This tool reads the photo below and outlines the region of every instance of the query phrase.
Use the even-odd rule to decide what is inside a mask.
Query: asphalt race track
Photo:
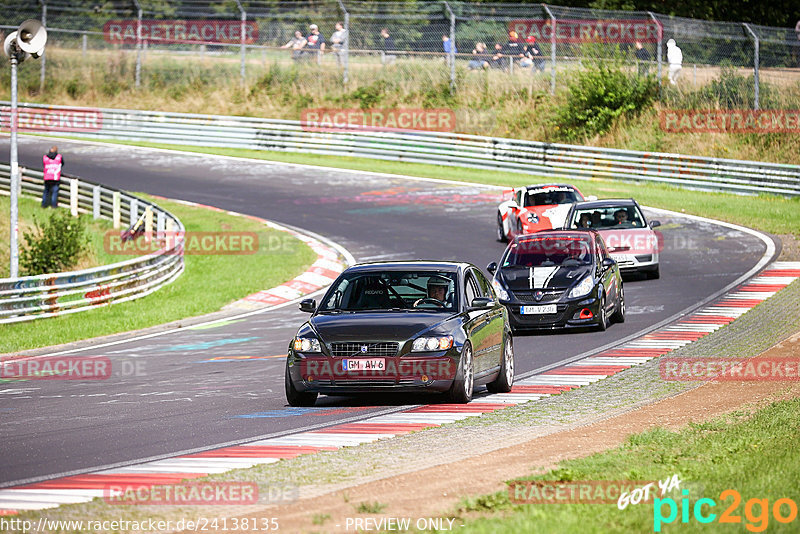
[[[291,306],[206,328],[187,329],[148,339],[135,339],[106,347],[89,345],[77,355],[109,356],[116,371],[110,379],[97,381],[28,381],[0,385],[0,443],[0,487],[119,464],[332,423],[433,400],[429,397],[399,398],[321,398],[316,408],[287,408],[283,391],[283,369],[287,343],[307,315]],[[495,241],[495,214],[500,192],[495,189],[350,172],[69,142],[56,141],[66,161],[64,172],[118,188],[188,200],[266,218],[321,234],[347,248],[359,261],[406,259],[468,260],[482,268],[499,257],[505,246]],[[607,331],[523,336],[516,338],[517,375],[543,368],[636,334],[690,307],[725,287],[757,263],[767,247],[754,236],[713,224],[676,217],[660,217],[664,239],[660,280],[626,279],[627,322],[610,326]],[[41,157],[53,142],[48,139],[21,137],[20,165],[41,169]],[[0,142],[1,153],[8,154],[8,138]]]

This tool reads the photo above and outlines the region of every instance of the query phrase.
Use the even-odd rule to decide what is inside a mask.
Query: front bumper
[[[659,264],[659,258],[657,253],[653,254],[620,254],[612,253],[611,257],[616,261],[621,273],[642,272],[649,272],[657,269]]]
[[[327,394],[351,394],[377,392],[417,393],[422,392],[446,392],[451,388],[458,363],[458,351],[452,348],[447,351],[434,352],[429,355],[421,356],[417,354],[383,358],[386,366],[385,370],[359,371],[343,371],[342,358],[318,354],[310,355],[289,352],[287,367],[289,377],[297,391]]]
[[[596,325],[598,321],[600,302],[595,296],[584,297],[557,303],[557,312],[553,314],[520,314],[521,306],[536,305],[530,302],[521,302],[517,301],[501,302],[508,308],[509,322],[514,329],[543,329],[576,328]],[[588,309],[592,313],[591,318],[580,318],[581,311]]]

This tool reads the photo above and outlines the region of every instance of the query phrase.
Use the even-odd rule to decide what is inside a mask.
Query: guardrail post
[[[113,229],[119,229],[121,225],[121,211],[120,192],[114,191],[112,198],[112,213]]]
[[[70,181],[70,210],[73,217],[78,217],[78,207],[79,185],[79,180],[76,178],[71,178]]]
[[[156,225],[157,239],[162,239],[164,236],[166,222],[165,215],[163,211],[159,210],[156,214]]]
[[[165,248],[169,250],[173,247],[175,243],[177,238],[175,228],[175,223],[173,219],[169,218],[166,222]]]
[[[87,33],[83,33],[82,36],[82,57],[86,58],[88,46],[88,37]]]
[[[134,198],[131,198],[129,206],[129,226],[134,224],[138,218],[138,199]]]
[[[101,216],[101,185],[94,185],[93,188],[92,207],[93,219],[99,219]]]
[[[549,8],[546,4],[541,4],[551,20],[551,90],[551,94],[555,95],[556,81],[556,24],[557,22],[555,17]]]
[[[151,206],[147,206],[145,210],[145,242],[149,243],[152,239],[153,225],[153,214]]]

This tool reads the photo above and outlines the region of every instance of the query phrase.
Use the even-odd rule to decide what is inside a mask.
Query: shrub
[[[34,230],[23,232],[24,245],[20,253],[20,264],[24,275],[34,275],[52,273],[68,270],[76,264],[82,254],[88,250],[88,238],[85,221],[81,218],[73,218],[67,210],[55,210],[45,225],[40,225],[38,220],[34,219]]]
[[[641,76],[623,71],[619,64],[599,64],[579,73],[570,80],[566,102],[557,109],[555,115],[555,122],[558,137],[569,140],[577,140],[586,137],[607,132],[618,117],[627,114],[632,116],[638,114],[656,99],[658,88],[657,80],[651,76]]]

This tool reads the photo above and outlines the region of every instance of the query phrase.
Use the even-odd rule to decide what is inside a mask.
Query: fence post
[[[349,20],[350,16],[342,0],[337,0],[339,6],[343,13],[343,20],[345,35],[345,39],[340,53],[342,54],[343,76],[343,83],[346,87],[349,81],[349,39],[350,35]]]
[[[556,81],[556,19],[552,12],[546,4],[542,4],[542,6],[551,20],[551,94],[555,95]]]
[[[141,82],[141,62],[142,40],[142,10],[139,4],[138,0],[132,0],[134,5],[137,10],[136,39],[136,54],[135,77],[135,87],[139,89]]]
[[[120,191],[114,191],[112,197],[112,214],[113,228],[116,229],[120,228],[121,224],[121,212]]]
[[[759,110],[759,38],[747,23],[743,23],[744,29],[752,36],[754,43],[754,110]]]
[[[88,45],[88,37],[87,33],[84,32],[82,35],[82,57],[86,57]]]
[[[135,224],[138,219],[138,200],[134,197],[130,199],[129,212],[129,226]]]
[[[148,205],[145,210],[145,229],[144,236],[145,242],[150,242],[152,238],[153,228],[153,216],[152,207]]]
[[[246,81],[246,50],[245,35],[247,15],[240,1],[241,0],[236,0],[236,5],[240,12],[241,24],[240,31],[241,29],[240,43],[241,49],[240,74],[242,87],[245,87]]]
[[[79,184],[79,180],[76,178],[71,178],[70,181],[70,210],[73,217],[78,217],[78,206]]]
[[[93,219],[99,219],[101,216],[101,189],[100,185],[93,185],[93,194],[92,207]]]
[[[164,212],[159,209],[156,214],[156,225],[157,239],[164,239],[165,226],[166,224]]]
[[[46,59],[45,50],[43,49],[41,54],[40,77],[40,85],[39,90],[40,94],[44,89],[46,70]],[[42,12],[41,21],[42,25],[46,27],[47,7],[46,0],[40,0],[42,7]]]
[[[445,0],[444,2],[450,21],[450,51],[448,55],[448,59],[450,70],[450,88],[451,92],[455,92],[456,88],[456,78],[455,59],[456,45],[455,34],[456,20],[455,15],[447,1]]]
[[[659,91],[659,99],[662,99],[662,60],[663,38],[663,26],[658,20],[652,12],[648,11],[649,16],[658,27],[657,56],[657,71]]]

